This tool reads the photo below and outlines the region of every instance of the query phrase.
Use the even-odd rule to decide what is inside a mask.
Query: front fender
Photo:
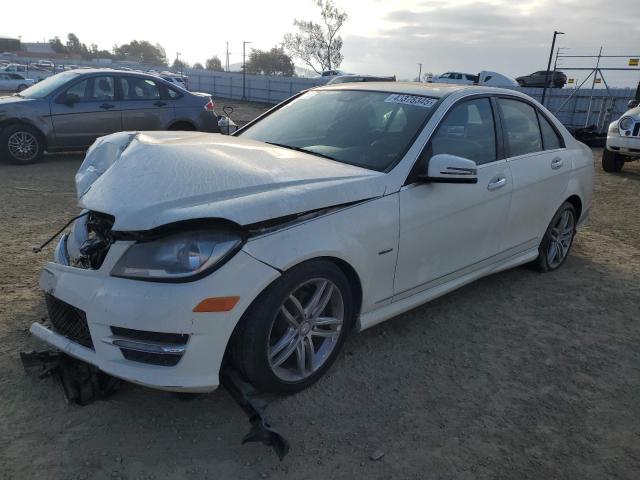
[[[379,306],[381,301],[392,296],[394,274],[397,256],[399,223],[399,202],[397,193],[350,206],[307,221],[250,239],[244,246],[244,250],[255,258],[281,271],[285,271],[306,260],[321,257],[330,257],[340,259],[352,267],[360,279],[363,293],[361,313],[365,313]]]

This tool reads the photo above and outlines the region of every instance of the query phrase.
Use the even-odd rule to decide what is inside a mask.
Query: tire
[[[552,219],[544,235],[539,247],[539,253],[538,258],[531,264],[535,269],[541,272],[548,272],[555,271],[563,265],[569,255],[573,242],[577,220],[575,207],[569,202],[564,202]]]
[[[609,172],[619,172],[622,168],[624,164],[624,160],[620,154],[610,151],[605,148],[603,152],[602,161],[602,167],[604,171]]]
[[[44,152],[44,142],[41,133],[35,128],[25,124],[13,124],[3,129],[0,133],[0,156],[4,157],[10,162],[15,164],[24,165],[36,162],[41,158]]]
[[[353,323],[355,313],[353,295],[349,281],[341,269],[328,260],[318,259],[305,262],[287,271],[259,295],[244,315],[233,334],[228,352],[230,361],[256,388],[262,391],[283,395],[293,394],[307,388],[324,375],[336,358]],[[303,316],[302,312],[311,304],[315,293],[319,298],[316,310],[317,315]],[[342,324],[336,324],[341,315]],[[298,303],[291,301],[294,296]]]
[[[197,131],[197,129],[192,124],[185,122],[179,122],[170,126],[169,130],[172,131]]]
[[[16,92],[21,92],[27,88],[27,85],[23,84],[20,84],[17,88]]]

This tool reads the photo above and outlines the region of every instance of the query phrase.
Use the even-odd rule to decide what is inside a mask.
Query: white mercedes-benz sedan
[[[518,92],[484,87],[386,82],[345,84],[315,88],[283,102],[231,136],[190,132],[123,132],[98,139],[88,152],[75,180],[81,213],[70,232],[60,237],[54,261],[46,264],[40,278],[51,324],[33,323],[31,333],[49,344],[116,377],[159,389],[196,392],[216,389],[222,364],[232,365],[260,390],[286,394],[301,390],[320,378],[335,360],[348,333],[370,327],[486,275],[527,263],[544,272],[556,270],[567,260],[576,229],[585,221],[591,207],[594,175],[592,151],[574,139],[552,114],[531,98]]]

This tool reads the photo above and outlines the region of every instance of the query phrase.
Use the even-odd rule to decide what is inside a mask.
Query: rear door
[[[513,191],[506,238],[511,248],[520,245],[537,246],[551,219],[563,199],[561,197],[565,191],[571,168],[570,159],[566,158],[566,149],[562,138],[547,118],[534,105],[519,99],[511,98],[497,98],[504,134],[505,148],[513,178]]]
[[[172,103],[166,96],[165,90],[160,81],[146,77],[126,76],[121,76],[118,80],[122,101],[122,111],[123,131],[134,130],[143,131],[166,130],[174,118],[174,109]]]
[[[122,130],[122,124],[120,102],[116,100],[115,91],[115,78],[110,75],[86,77],[74,83],[52,100],[51,111],[57,146],[66,148],[73,147],[85,147],[90,145],[99,137]]]

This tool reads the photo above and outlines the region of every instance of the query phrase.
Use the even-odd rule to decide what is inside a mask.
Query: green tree
[[[206,60],[205,65],[206,70],[215,71],[223,71],[221,60],[216,56],[214,56]]]
[[[118,59],[128,59],[154,65],[167,65],[166,53],[163,47],[159,44],[154,45],[147,41],[140,41],[134,40],[129,43],[118,46],[114,44],[113,51],[114,56]]]
[[[257,49],[252,49],[246,67],[248,73],[266,75],[270,75],[295,76],[295,68],[291,58],[281,49],[277,48],[273,48],[269,51],[264,51]]]
[[[322,71],[338,68],[343,60],[341,49],[343,45],[342,38],[337,34],[349,16],[345,12],[340,11],[332,0],[313,0],[320,9],[322,24],[295,19],[293,24],[299,30],[295,33],[287,33],[284,37],[284,45],[288,52],[293,56],[298,58],[320,75]]]
[[[188,62],[181,60],[176,57],[176,58],[173,63],[172,62],[171,68],[177,70],[181,70],[186,68],[190,68]]]
[[[193,69],[204,70],[204,66],[201,63],[197,62],[195,63],[194,63],[192,67]]]
[[[82,54],[83,52],[87,52],[87,46],[80,42],[79,38],[73,33],[69,33],[67,36],[66,48],[69,53],[76,54]]]
[[[64,44],[63,44],[58,36],[54,37],[54,38],[49,40],[49,43],[54,51],[54,52],[59,53],[66,53],[66,48]]]

